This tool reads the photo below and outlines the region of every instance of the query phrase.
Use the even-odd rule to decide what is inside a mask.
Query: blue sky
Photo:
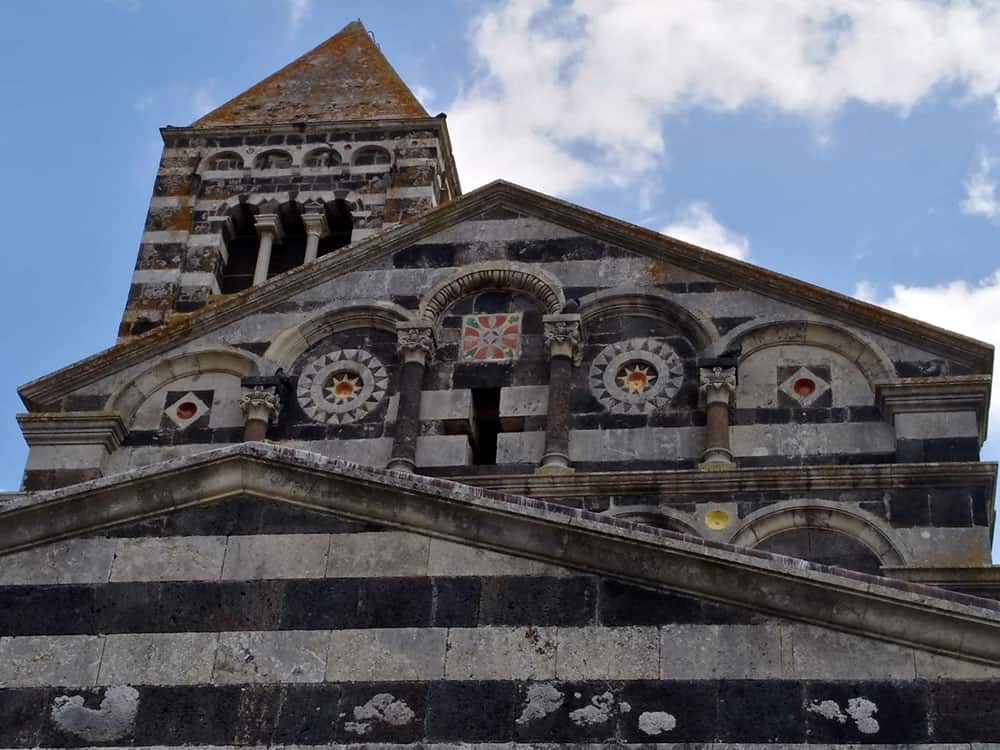
[[[994,182],[1000,171],[1000,65],[1000,3],[921,0],[879,3],[856,0],[734,0],[646,1],[444,0],[355,4],[316,0],[220,1],[84,0],[23,3],[0,29],[2,204],[8,207],[3,287],[5,362],[0,375],[0,488],[16,488],[26,452],[12,415],[22,409],[15,387],[112,344],[128,287],[160,148],[159,125],[185,125],[315,45],[364,12],[363,20],[396,68],[433,113],[447,111],[465,189],[500,176],[837,290],[854,294],[993,342],[1000,341],[1000,262]],[[987,445],[987,458],[1000,458],[1000,439]]]

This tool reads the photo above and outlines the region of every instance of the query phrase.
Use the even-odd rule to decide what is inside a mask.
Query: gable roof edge
[[[723,603],[1000,667],[1000,603],[912,583],[842,570],[782,556],[720,544],[556,504],[486,491],[441,479],[375,469],[303,451],[259,443],[244,443],[53,491],[31,494],[0,511],[0,552],[7,553],[226,497],[251,495],[541,561],[658,590],[677,591]]]
[[[991,372],[994,349],[991,345],[761,267],[723,255],[499,179],[440,206],[409,224],[390,228],[332,255],[295,269],[186,315],[180,315],[135,339],[117,345],[22,385],[17,391],[29,410],[53,410],[61,396],[93,381],[221,327],[405,247],[465,219],[474,218],[486,204],[505,206],[591,235],[655,259],[673,263],[702,274],[729,279],[747,289],[888,336],[953,359],[971,368]]]

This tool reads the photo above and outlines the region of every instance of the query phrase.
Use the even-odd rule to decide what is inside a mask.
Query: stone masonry
[[[982,461],[994,354],[990,346],[501,181],[462,195],[444,116],[429,117],[358,22],[187,128],[163,128],[164,149],[117,346],[22,386],[20,425],[30,449],[21,492],[0,494],[0,747],[417,747],[495,749],[628,746],[986,748],[1000,741],[1000,574],[990,564],[997,465]]]

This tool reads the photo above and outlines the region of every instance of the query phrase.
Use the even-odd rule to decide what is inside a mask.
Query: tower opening
[[[219,284],[222,293],[227,294],[241,291],[252,286],[259,245],[259,240],[255,227],[255,219],[256,209],[247,204],[240,204],[229,210],[227,214],[230,220],[229,233],[225,238],[228,252],[228,258],[222,273]]]
[[[499,415],[500,397],[501,388],[472,388],[472,400],[474,421],[473,446],[473,464],[478,465],[495,465],[497,460],[497,450],[498,436],[502,429]]]
[[[279,207],[278,212],[283,232],[283,238],[280,244],[273,247],[268,272],[268,279],[304,264],[307,236],[299,207],[295,202],[287,202]]]
[[[354,223],[350,205],[346,200],[338,199],[325,204],[326,219],[329,231],[328,235],[320,240],[317,256],[323,256],[351,243]]]

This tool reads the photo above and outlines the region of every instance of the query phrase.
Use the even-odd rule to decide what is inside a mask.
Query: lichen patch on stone
[[[676,719],[672,714],[661,711],[651,711],[640,714],[638,723],[640,731],[649,736],[657,736],[673,730],[676,726]]]
[[[139,705],[139,691],[129,686],[115,686],[107,689],[98,709],[89,708],[84,705],[85,699],[82,695],[60,696],[55,698],[51,711],[52,720],[61,730],[89,742],[103,742],[119,740],[131,734],[134,728]]]
[[[415,714],[403,700],[397,700],[391,693],[381,693],[376,695],[363,705],[353,709],[354,721],[345,723],[346,731],[360,735],[366,735],[377,722],[393,726],[403,726],[410,723],[415,718]]]
[[[551,684],[545,683],[532,685],[528,688],[526,698],[522,712],[516,720],[517,724],[522,725],[546,717],[560,708],[564,702],[564,693]]]

